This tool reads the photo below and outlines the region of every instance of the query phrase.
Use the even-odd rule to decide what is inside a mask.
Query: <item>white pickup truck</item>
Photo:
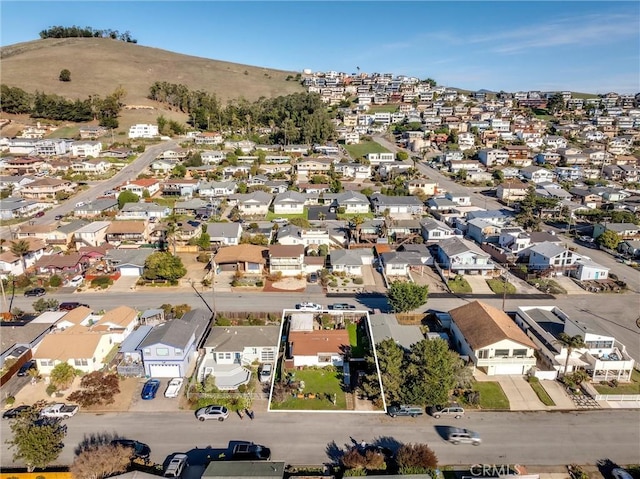
[[[57,403],[46,407],[40,411],[40,417],[55,418],[68,418],[75,415],[79,410],[79,406],[70,404],[68,405],[64,403]]]

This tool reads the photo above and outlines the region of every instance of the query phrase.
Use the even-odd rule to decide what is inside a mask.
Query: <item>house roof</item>
[[[304,254],[304,245],[269,245],[269,257],[274,258],[283,258],[298,257]]]
[[[140,344],[153,328],[153,326],[149,325],[142,325],[129,334],[123,341],[120,346],[119,351],[123,353],[132,353],[138,350]]]
[[[285,465],[284,461],[211,461],[202,475],[205,479],[213,478],[238,479],[249,477],[253,479],[281,479],[284,475],[284,469]]]
[[[248,202],[269,205],[273,199],[273,195],[264,191],[259,190],[251,193],[245,194],[241,194],[237,193],[229,196],[229,199],[234,199],[241,203],[246,203]]]
[[[40,322],[34,323],[33,321],[26,324],[3,324],[0,328],[0,354],[4,354],[18,345],[27,345],[32,343],[47,330],[51,328],[51,323]]]
[[[541,243],[535,245],[529,248],[529,251],[548,258],[552,258],[566,251],[566,247],[555,243],[545,241]]]
[[[34,225],[25,224],[21,225],[18,230],[19,234],[30,234],[49,233],[58,229],[54,223],[49,223],[47,224],[32,224]]]
[[[419,326],[415,325],[399,325],[394,314],[379,313],[370,315],[370,322],[373,339],[376,344],[388,338],[392,339],[399,345],[408,351],[412,345],[424,339],[424,336],[421,331]]]
[[[336,329],[334,330],[294,331],[289,332],[289,340],[293,345],[292,351],[294,356],[314,356],[320,353],[334,353],[343,354],[343,349],[350,345],[348,332],[344,329]]]
[[[472,349],[476,351],[505,339],[516,342],[531,348],[538,349],[531,340],[506,313],[485,303],[475,301],[449,311],[450,316]]]
[[[89,263],[89,257],[81,253],[71,253],[66,255],[58,254],[43,256],[35,262],[35,268],[54,268],[58,269],[71,268],[83,263]]]
[[[448,257],[450,257],[467,252],[471,252],[487,257],[491,256],[486,253],[476,246],[475,244],[465,240],[460,239],[456,237],[445,239],[438,243],[438,248],[444,252]]]
[[[389,206],[403,205],[423,206],[422,201],[418,198],[414,196],[390,196],[384,195],[380,193],[374,193],[371,197],[371,201],[380,206],[390,205]]]
[[[207,223],[207,233],[212,239],[220,237],[227,238],[240,238],[242,231],[242,226],[238,223]]]
[[[217,326],[212,328],[204,347],[207,348],[212,348],[217,352],[236,352],[241,351],[246,347],[278,347],[280,326],[253,326],[225,327]]]
[[[146,225],[145,221],[129,220],[123,221],[119,221],[115,220],[117,221],[112,221],[110,225],[107,230],[107,234],[116,234],[139,233],[143,233],[146,229]]]
[[[92,358],[100,341],[105,333],[92,331],[82,327],[75,326],[63,331],[58,331],[50,333],[42,340],[34,354],[33,357],[37,359],[49,359],[53,360],[66,361],[70,359],[77,359]]]
[[[373,258],[373,253],[372,249],[366,248],[360,248],[356,249],[338,249],[330,252],[330,261],[332,265],[342,265],[361,266],[364,264],[363,257],[368,256]]]
[[[124,204],[120,212],[162,212],[168,209],[167,207],[159,205],[155,203],[140,202],[136,203],[130,202]]]
[[[88,318],[88,316],[92,313],[91,309],[84,306],[80,306],[66,313],[59,321],[67,321],[77,325],[81,323]]]
[[[134,309],[128,306],[119,306],[114,309],[107,311],[97,323],[99,325],[116,325],[122,328],[126,328],[133,322],[137,321],[138,312]]]
[[[58,226],[57,230],[65,234],[73,233],[80,229],[89,224],[88,220],[79,219],[73,221],[69,223]]]
[[[304,203],[308,197],[304,194],[296,191],[289,190],[284,192],[277,195],[274,200],[274,204],[277,203],[281,203],[285,202],[289,203],[293,202],[294,203]]]
[[[154,250],[150,248],[141,248],[137,249],[111,249],[106,253],[106,258],[117,267],[124,265],[131,265],[143,267],[147,258],[154,253]]]
[[[630,223],[607,223],[603,225],[606,230],[614,231],[618,233],[628,231],[633,231],[640,232],[640,226]]]
[[[265,252],[269,250],[269,248],[261,246],[248,244],[240,244],[242,245],[237,245],[220,248],[214,258],[215,264],[224,264],[242,262],[266,264]]]
[[[182,318],[171,320],[154,327],[153,329],[140,344],[140,349],[157,344],[163,344],[183,349],[184,350],[189,344],[192,335],[195,335],[196,341],[201,337],[209,323],[212,315],[209,311],[201,308],[197,308],[184,314]]]
[[[86,233],[95,233],[99,231],[107,228],[111,225],[111,221],[94,221],[96,222],[91,222],[83,226],[74,232],[77,234]]]
[[[397,251],[393,252],[381,253],[381,259],[384,264],[395,264],[417,266],[432,264],[432,257],[427,251],[426,253],[415,251]]]

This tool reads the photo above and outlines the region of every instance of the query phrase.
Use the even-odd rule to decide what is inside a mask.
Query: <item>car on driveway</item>
[[[12,419],[16,418],[21,414],[26,411],[31,407],[27,405],[21,405],[14,408],[6,410],[3,414],[2,417],[4,419]]]
[[[27,297],[36,297],[43,296],[46,294],[46,290],[44,288],[39,287],[35,288],[29,289],[24,292],[24,296]]]
[[[142,389],[141,396],[142,400],[151,400],[155,398],[161,382],[157,379],[149,379],[144,385]]]
[[[164,477],[169,477],[174,478],[181,477],[184,469],[188,466],[188,456],[185,454],[175,454],[171,459],[168,464],[163,474]]]
[[[174,378],[169,381],[168,386],[164,394],[166,398],[174,398],[178,397],[179,393],[184,381],[183,378]]]
[[[335,303],[330,305],[329,304],[329,309],[334,310],[353,310],[357,308],[353,305],[346,303]]]
[[[22,377],[23,377],[28,375],[30,370],[34,370],[38,368],[37,367],[35,360],[29,360],[21,366],[18,372],[17,371],[17,376]]]
[[[133,449],[133,457],[137,459],[142,459],[145,463],[149,463],[150,453],[150,447],[146,444],[135,440],[125,439],[116,439],[111,441],[111,445],[118,445],[123,447]]]
[[[211,419],[216,419],[221,422],[228,418],[229,412],[227,408],[223,406],[212,405],[205,407],[201,408],[196,411],[196,417],[199,421],[203,421]]]
[[[316,303],[308,302],[304,302],[296,304],[296,309],[303,311],[318,311],[323,310],[322,305]]]
[[[317,283],[318,281],[318,274],[314,272],[312,273],[310,273],[308,277],[308,282],[311,283]]]
[[[271,377],[273,366],[269,363],[264,363],[260,368],[258,376],[259,376],[259,381],[262,382],[269,382]]]

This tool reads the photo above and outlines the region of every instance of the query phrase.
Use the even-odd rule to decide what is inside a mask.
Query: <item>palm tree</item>
[[[562,346],[566,347],[567,351],[567,356],[565,362],[563,376],[567,374],[568,364],[571,354],[574,349],[578,349],[586,347],[584,340],[582,336],[578,334],[578,335],[571,336],[563,332],[558,335],[556,342]]]
[[[326,218],[326,214],[323,212],[319,212],[318,214],[318,218],[324,225],[324,222]]]
[[[176,254],[176,241],[178,233],[180,229],[176,221],[173,220],[166,224],[165,235],[165,241],[171,243],[172,247],[172,253],[174,257]]]
[[[355,215],[351,218],[350,223],[350,227],[354,230],[355,234],[356,242],[359,243],[360,241],[360,229],[365,220],[363,216],[359,215]]]
[[[21,259],[23,270],[23,274],[26,274],[26,270],[27,270],[25,257],[30,251],[30,245],[28,241],[21,239],[23,240],[12,241],[10,246],[10,250],[13,254]]]

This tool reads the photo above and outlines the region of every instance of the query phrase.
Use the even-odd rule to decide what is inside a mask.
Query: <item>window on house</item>
[[[488,358],[488,350],[484,349],[477,351],[477,357],[480,359],[484,359]]]
[[[319,353],[318,358],[318,362],[321,363],[330,363],[331,361],[331,355],[320,355]]]
[[[174,355],[179,356],[183,354],[183,350],[179,348],[175,348],[174,351]]]
[[[508,349],[496,349],[494,355],[494,357],[508,357],[510,352],[510,350]]]
[[[513,352],[513,356],[516,357],[526,357],[527,355],[527,349],[514,349]]]
[[[159,356],[168,356],[169,354],[169,349],[167,348],[156,348],[156,355]]]
[[[144,354],[151,354],[151,352],[150,348],[146,348],[145,350],[144,348]]]
[[[74,365],[77,366],[88,366],[88,361],[85,357],[85,359],[74,359]]]

